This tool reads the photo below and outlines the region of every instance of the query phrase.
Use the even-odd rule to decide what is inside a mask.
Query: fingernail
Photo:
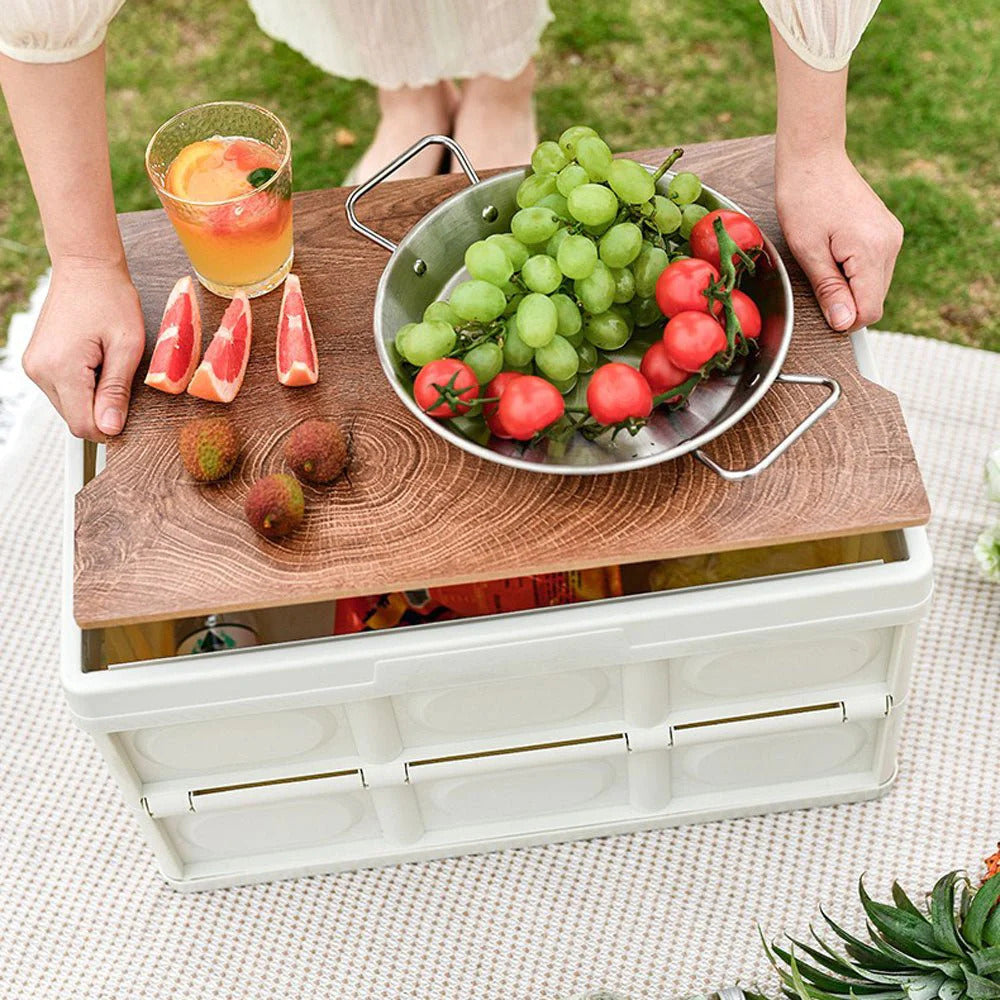
[[[120,409],[114,408],[108,408],[103,412],[100,422],[100,428],[105,434],[114,435],[120,433],[124,425],[124,414]]]
[[[830,326],[836,329],[841,329],[848,326],[853,319],[853,315],[850,309],[844,304],[840,302],[836,302],[830,306],[827,316],[828,322]]]

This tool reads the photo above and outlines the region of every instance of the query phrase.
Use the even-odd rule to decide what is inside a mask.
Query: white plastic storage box
[[[503,615],[332,638],[333,607],[328,603],[270,612],[266,638],[323,636],[175,658],[163,625],[81,631],[72,617],[73,497],[85,480],[89,449],[74,441],[69,448],[62,677],[72,715],[97,742],[171,885],[191,890],[668,826],[769,811],[873,798],[891,786],[918,622],[931,596],[931,560],[923,528],[841,540],[834,566]]]

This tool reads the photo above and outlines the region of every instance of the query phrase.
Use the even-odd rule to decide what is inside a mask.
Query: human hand
[[[123,262],[108,262],[77,259],[64,259],[54,262],[48,294],[23,360],[24,371],[45,393],[75,436],[95,440],[120,433],[126,421],[132,379],[141,359],[145,343],[144,324],[138,296]]]
[[[810,282],[828,324],[836,331],[849,331],[880,320],[903,237],[903,227],[859,173],[843,150],[806,156],[783,151],[779,148],[776,164],[776,197],[779,220],[788,244]]]

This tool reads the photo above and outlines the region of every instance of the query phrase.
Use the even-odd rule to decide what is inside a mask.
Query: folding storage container
[[[62,657],[62,680],[74,719],[95,739],[171,886],[191,890],[402,862],[877,797],[893,783],[917,626],[931,593],[931,557],[922,527],[825,542],[821,559],[809,544],[787,548],[783,573],[755,576],[755,553],[738,558],[728,580],[560,607],[335,637],[331,602],[261,612],[262,646],[173,657],[173,630],[160,624],[80,631],[73,618],[73,497],[96,466],[92,450],[75,440],[69,445]],[[859,341],[861,369],[871,371],[863,341]]]

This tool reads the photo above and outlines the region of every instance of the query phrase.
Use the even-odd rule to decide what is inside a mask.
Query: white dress
[[[520,72],[536,50],[541,33],[552,17],[547,0],[248,0],[263,31],[285,42],[325,71],[346,78],[362,78],[379,87],[421,86],[443,79],[489,75],[510,79]],[[28,62],[60,62],[82,57],[102,44],[108,24],[125,0],[0,0],[0,53]],[[808,64],[827,72],[845,67],[880,0],[759,0],[772,21],[792,49]]]

